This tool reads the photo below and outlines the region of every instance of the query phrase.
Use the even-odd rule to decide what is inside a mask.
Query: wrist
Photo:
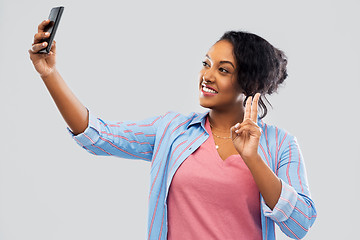
[[[254,164],[256,165],[259,161],[263,161],[262,160],[261,156],[257,153],[256,155],[243,159],[245,163],[248,167],[249,168],[251,168]]]
[[[51,78],[57,73],[57,69],[56,68],[52,68],[51,70],[46,73],[42,74],[40,74],[40,77],[45,81],[47,81],[45,80]]]

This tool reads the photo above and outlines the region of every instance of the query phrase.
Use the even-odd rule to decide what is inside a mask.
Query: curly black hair
[[[267,108],[264,102],[264,98],[272,108],[271,104],[265,96],[265,94],[271,94],[277,91],[279,85],[282,84],[288,75],[286,67],[287,65],[287,58],[284,53],[284,52],[274,47],[266,40],[252,33],[241,31],[229,31],[224,33],[224,35],[217,41],[226,40],[233,44],[233,53],[236,60],[237,70],[237,81],[242,89],[246,97],[243,103],[244,107],[248,97],[253,96],[258,92],[262,94],[259,100],[259,106],[262,113],[260,117],[262,120],[267,114]]]

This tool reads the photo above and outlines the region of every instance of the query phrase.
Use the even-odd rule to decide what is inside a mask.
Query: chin
[[[200,98],[199,103],[201,107],[205,108],[212,109],[213,106],[214,105],[206,101],[203,101],[205,100]]]

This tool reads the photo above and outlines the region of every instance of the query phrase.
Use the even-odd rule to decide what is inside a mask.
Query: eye
[[[210,67],[210,65],[205,61],[203,61],[202,64],[204,67]]]
[[[229,73],[229,71],[224,68],[219,68],[219,71],[223,73]]]

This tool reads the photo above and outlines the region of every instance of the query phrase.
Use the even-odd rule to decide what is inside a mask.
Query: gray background
[[[279,92],[269,98],[274,107],[264,120],[287,130],[298,138],[306,163],[311,192],[318,211],[318,218],[305,239],[354,239],[357,231],[356,218],[360,213],[358,206],[358,163],[359,159],[358,99],[355,94],[359,91],[360,62],[359,1],[224,1],[96,1],[59,1],[39,0],[29,1],[0,0],[0,7],[0,110],[1,141],[0,170],[0,239],[10,240],[101,239],[145,239],[147,227],[147,206],[150,164],[142,161],[125,160],[113,157],[96,157],[85,152],[70,138],[63,120],[40,78],[32,66],[27,51],[30,47],[38,24],[48,17],[51,7],[63,5],[65,10],[56,38],[58,50],[57,65],[62,76],[84,105],[106,120],[139,120],[172,110],[187,114],[193,111],[204,112],[198,103],[198,75],[203,57],[214,42],[227,30],[246,30],[260,35],[287,53],[289,78]],[[278,239],[288,239],[282,234],[278,234]]]

